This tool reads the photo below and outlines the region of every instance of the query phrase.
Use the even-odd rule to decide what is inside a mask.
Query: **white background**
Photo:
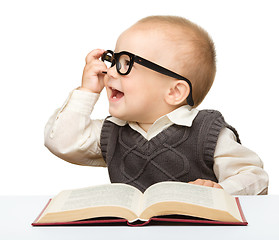
[[[0,73],[1,87],[0,102],[1,106],[0,125],[0,195],[55,194],[63,189],[81,187],[109,182],[106,168],[85,167],[69,164],[51,154],[44,146],[43,133],[45,124],[55,109],[61,106],[71,90],[79,86],[87,53],[95,48],[114,49],[116,39],[120,33],[142,17],[159,14],[183,16],[200,25],[207,30],[215,41],[217,54],[217,75],[211,91],[198,109],[211,108],[220,110],[228,123],[234,126],[239,132],[243,145],[255,151],[261,158],[270,177],[269,194],[279,194],[279,175],[278,138],[279,134],[278,119],[278,98],[279,76],[278,72],[279,42],[278,25],[279,21],[278,8],[275,1],[235,1],[207,1],[191,0],[153,1],[149,0],[127,1],[116,0],[110,1],[57,1],[10,1],[0,1]],[[108,115],[105,93],[101,97],[94,111],[94,118],[103,118]]]

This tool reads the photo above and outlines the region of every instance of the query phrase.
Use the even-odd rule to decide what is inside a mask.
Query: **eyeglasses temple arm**
[[[192,96],[192,85],[190,81],[186,78],[180,75],[165,68],[161,66],[149,61],[138,56],[135,56],[134,59],[135,62],[146,67],[155,71],[171,77],[181,80],[185,80],[188,84],[190,88],[190,90],[189,94],[187,98],[187,103],[191,106],[195,105],[194,104]]]

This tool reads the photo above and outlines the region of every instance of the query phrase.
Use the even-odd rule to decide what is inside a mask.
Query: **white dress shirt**
[[[102,157],[100,146],[100,135],[104,119],[98,120],[92,120],[90,116],[99,97],[99,94],[91,93],[78,90],[74,90],[69,96],[64,105],[51,116],[45,128],[45,146],[53,153],[57,156],[71,163],[90,166],[100,166],[105,167],[106,165]],[[237,143],[234,133],[229,128],[223,128],[219,135],[214,155],[214,164],[213,169],[220,185],[228,192],[235,195],[246,194],[252,195],[266,193],[268,184],[268,175],[263,169],[263,164],[260,158],[252,151]],[[148,140],[152,139],[156,135],[173,124],[191,127],[192,123],[199,111],[196,109],[185,105],[162,117],[155,121],[146,133],[136,122],[127,122],[111,116],[109,120],[120,126],[129,124],[131,128],[138,132]]]

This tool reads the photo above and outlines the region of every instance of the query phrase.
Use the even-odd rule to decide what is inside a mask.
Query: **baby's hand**
[[[105,64],[105,63],[100,60],[99,59],[105,51],[106,50],[99,49],[95,49],[88,54],[86,58],[86,64],[84,68],[82,79],[82,84],[80,88],[78,89],[82,90],[96,93],[100,93],[104,87],[104,73],[102,73],[107,71],[107,68]]]
[[[187,182],[191,184],[192,184],[205,186],[217,188],[221,188],[222,190],[222,186],[217,183],[210,180],[200,179],[196,179],[195,181]]]

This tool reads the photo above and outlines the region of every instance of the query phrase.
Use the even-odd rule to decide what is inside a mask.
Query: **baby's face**
[[[128,121],[133,121],[141,123],[152,123],[167,112],[165,104],[164,97],[171,81],[175,81],[175,80],[154,71],[136,63],[135,62],[129,75],[120,75],[117,71],[115,66],[109,69],[105,78],[105,85],[109,102],[109,111],[112,116]],[[169,41],[165,40],[161,32],[135,26],[122,33],[118,40],[115,49],[115,53],[123,51],[127,51],[170,69],[175,70],[174,65],[175,61],[174,57],[169,51],[171,48]]]

